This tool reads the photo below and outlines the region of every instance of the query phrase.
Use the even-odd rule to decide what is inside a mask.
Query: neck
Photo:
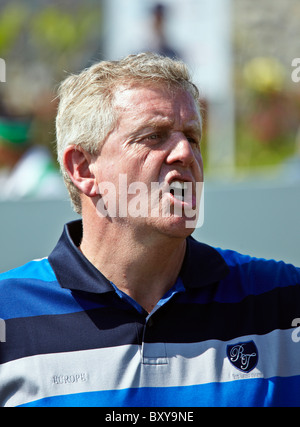
[[[83,237],[80,249],[94,266],[121,290],[140,304],[149,313],[161,298],[175,283],[182,265],[186,248],[186,239],[166,236],[149,236],[145,232],[144,236],[136,236],[129,227],[108,226],[100,226],[95,230],[95,222],[83,219]]]

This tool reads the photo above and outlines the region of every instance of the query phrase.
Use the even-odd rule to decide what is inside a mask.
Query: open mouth
[[[188,187],[187,182],[179,181],[174,180],[170,185],[170,192],[174,198],[175,198],[178,200],[183,202],[184,201],[187,194]]]

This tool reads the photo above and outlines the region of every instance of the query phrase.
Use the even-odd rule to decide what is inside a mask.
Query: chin
[[[160,232],[171,237],[180,238],[184,239],[191,235],[194,231],[195,227],[187,227],[188,219],[184,218],[174,217],[170,217],[172,218],[162,218],[160,219],[162,220],[157,222],[156,227]]]

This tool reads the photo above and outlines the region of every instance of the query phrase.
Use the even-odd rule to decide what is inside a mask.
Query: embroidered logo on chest
[[[227,346],[227,356],[232,365],[241,371],[247,373],[253,370],[256,366],[258,362],[258,351],[256,346],[253,341],[250,341]]]

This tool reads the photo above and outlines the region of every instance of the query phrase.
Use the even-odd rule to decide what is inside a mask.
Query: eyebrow
[[[148,128],[152,128],[157,129],[166,128],[172,126],[174,122],[175,121],[168,118],[160,118],[156,117],[148,120],[140,125],[137,125],[137,126],[133,131],[137,133],[147,129]]]
[[[156,130],[163,130],[168,128],[174,124],[174,120],[170,119],[166,117],[156,117],[150,119],[139,126],[136,126],[130,133],[131,136],[136,136],[142,133],[148,129],[150,130],[150,128]],[[202,129],[201,122],[197,119],[191,121],[184,125],[185,130],[190,132],[197,133],[200,137],[202,134]]]

